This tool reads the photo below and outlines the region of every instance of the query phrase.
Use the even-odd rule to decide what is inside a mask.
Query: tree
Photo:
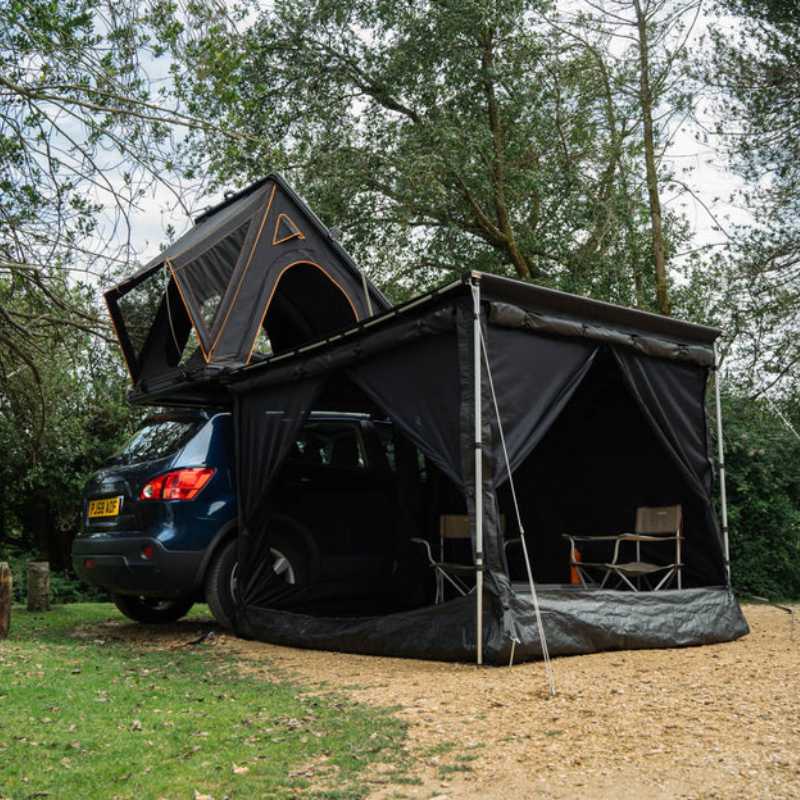
[[[71,326],[110,341],[106,313],[95,303],[74,302],[78,284],[95,288],[111,270],[126,270],[136,256],[131,243],[130,214],[147,201],[147,194],[156,184],[167,189],[181,206],[188,187],[179,181],[173,158],[183,129],[212,125],[192,118],[168,99],[169,84],[158,59],[166,52],[153,36],[154,26],[166,24],[168,10],[141,0],[6,0],[0,4],[0,296],[0,396],[7,391],[13,370],[26,369],[37,378],[37,364],[55,326]]]
[[[357,257],[395,295],[424,288],[469,268],[484,269],[627,303],[650,303],[647,288],[653,281],[629,255],[646,235],[639,212],[645,202],[638,184],[624,184],[639,145],[633,138],[639,116],[618,104],[618,79],[605,59],[543,21],[551,5],[545,0],[452,3],[396,2],[372,4],[306,1],[276,4],[241,30],[199,14],[172,37],[171,44],[180,67],[178,94],[192,113],[209,113],[227,128],[248,132],[255,143],[243,148],[213,132],[193,136],[195,158],[212,172],[217,183],[251,180],[271,168],[288,171],[326,221],[343,228],[345,240]],[[665,237],[683,235],[670,218]]]
[[[127,378],[109,346],[89,333],[73,326],[54,325],[40,329],[40,350],[34,351],[32,366],[6,353],[9,370],[0,395],[0,483],[5,488],[0,499],[0,538],[39,553],[59,569],[67,565],[69,535],[78,529],[81,511],[80,496],[87,479],[122,443],[141,414],[123,400]],[[63,304],[91,315],[93,307],[93,291],[73,288]],[[40,298],[33,294],[1,299],[8,313],[29,315],[37,312],[30,304]]]
[[[726,0],[716,5],[719,19],[711,30],[712,47],[708,56],[699,59],[698,70],[708,88],[717,117],[716,127],[708,134],[719,136],[734,169],[745,182],[735,201],[750,211],[752,224],[736,226],[719,290],[723,298],[722,320],[735,337],[730,354],[738,367],[730,376],[747,392],[753,395],[774,391],[791,393],[800,375],[800,327],[797,310],[800,300],[800,85],[796,79],[800,71],[800,10],[796,3],[777,0]]]
[[[671,254],[670,244],[665,235],[665,217],[661,202],[665,187],[690,191],[673,173],[664,159],[682,127],[692,103],[691,93],[687,91],[688,58],[687,45],[692,36],[701,10],[702,0],[609,0],[605,3],[583,0],[559,18],[560,28],[587,46],[601,51],[618,79],[618,105],[629,109],[638,122],[638,134],[641,145],[641,160],[636,163],[644,177],[649,210],[650,246],[656,289],[656,305],[661,314],[670,315],[671,309],[668,268]]]

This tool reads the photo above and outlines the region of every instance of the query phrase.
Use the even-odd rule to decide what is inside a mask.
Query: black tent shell
[[[240,511],[238,595],[234,626],[241,635],[280,643],[353,652],[502,664],[541,657],[543,650],[529,585],[513,577],[505,549],[510,469],[521,501],[520,518],[534,554],[534,569],[563,572],[562,532],[624,531],[638,506],[681,504],[686,518],[684,588],[635,593],[543,584],[537,597],[551,654],[577,654],[607,649],[675,646],[732,640],[748,630],[730,586],[725,533],[718,524],[713,499],[715,478],[706,413],[706,384],[715,364],[715,329],[559,292],[480,272],[394,308],[373,288],[282,180],[274,176],[231,198],[142,271],[106,295],[134,380],[133,401],[161,405],[226,405],[232,408],[236,434],[236,479]],[[379,410],[458,492],[469,522],[477,587],[472,594],[439,604],[379,614],[365,606],[358,615],[330,616],[311,586],[286,586],[269,568],[271,491],[312,408]],[[405,556],[413,533],[403,520],[383,520],[376,533],[393,531]],[[275,343],[272,351],[252,360],[253,343],[262,325]],[[200,355],[179,366],[176,358],[194,328]],[[157,302],[125,303],[139,286]]]
[[[279,175],[272,175],[252,185],[197,218],[195,226],[135,274],[104,294],[135,387],[149,392],[148,385],[189,372],[222,366],[231,367],[251,362],[263,330],[267,334],[272,351],[284,350],[357,322],[389,307],[387,299],[369,282],[323,224]]]

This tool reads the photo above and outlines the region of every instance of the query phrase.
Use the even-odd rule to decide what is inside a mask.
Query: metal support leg
[[[727,504],[725,463],[721,404],[720,357],[716,342],[714,346],[715,360],[715,393],[719,470],[719,474],[723,544],[727,584],[729,588],[731,585],[730,555]],[[680,587],[680,571],[679,573],[679,589]]]
[[[480,288],[479,278],[473,276],[471,285],[473,301],[473,361],[474,383],[474,451],[476,540],[475,544],[476,584],[476,646],[476,658],[478,666],[483,663],[483,497],[482,421],[481,342],[481,327]]]

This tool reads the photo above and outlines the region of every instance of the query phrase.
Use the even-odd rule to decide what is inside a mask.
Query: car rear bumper
[[[95,536],[75,538],[72,548],[72,561],[74,569],[81,579],[115,594],[170,598],[185,596],[195,591],[204,551],[169,551],[157,540],[151,537],[115,535]],[[153,558],[147,559],[141,554],[146,544],[153,547]]]

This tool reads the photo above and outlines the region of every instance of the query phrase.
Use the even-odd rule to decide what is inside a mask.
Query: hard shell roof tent
[[[349,326],[389,307],[389,302],[366,278],[320,220],[279,175],[269,175],[198,216],[193,227],[131,277],[106,292],[105,297],[135,389],[142,392],[185,373],[203,374],[220,368],[244,365],[267,354],[280,352]]]

